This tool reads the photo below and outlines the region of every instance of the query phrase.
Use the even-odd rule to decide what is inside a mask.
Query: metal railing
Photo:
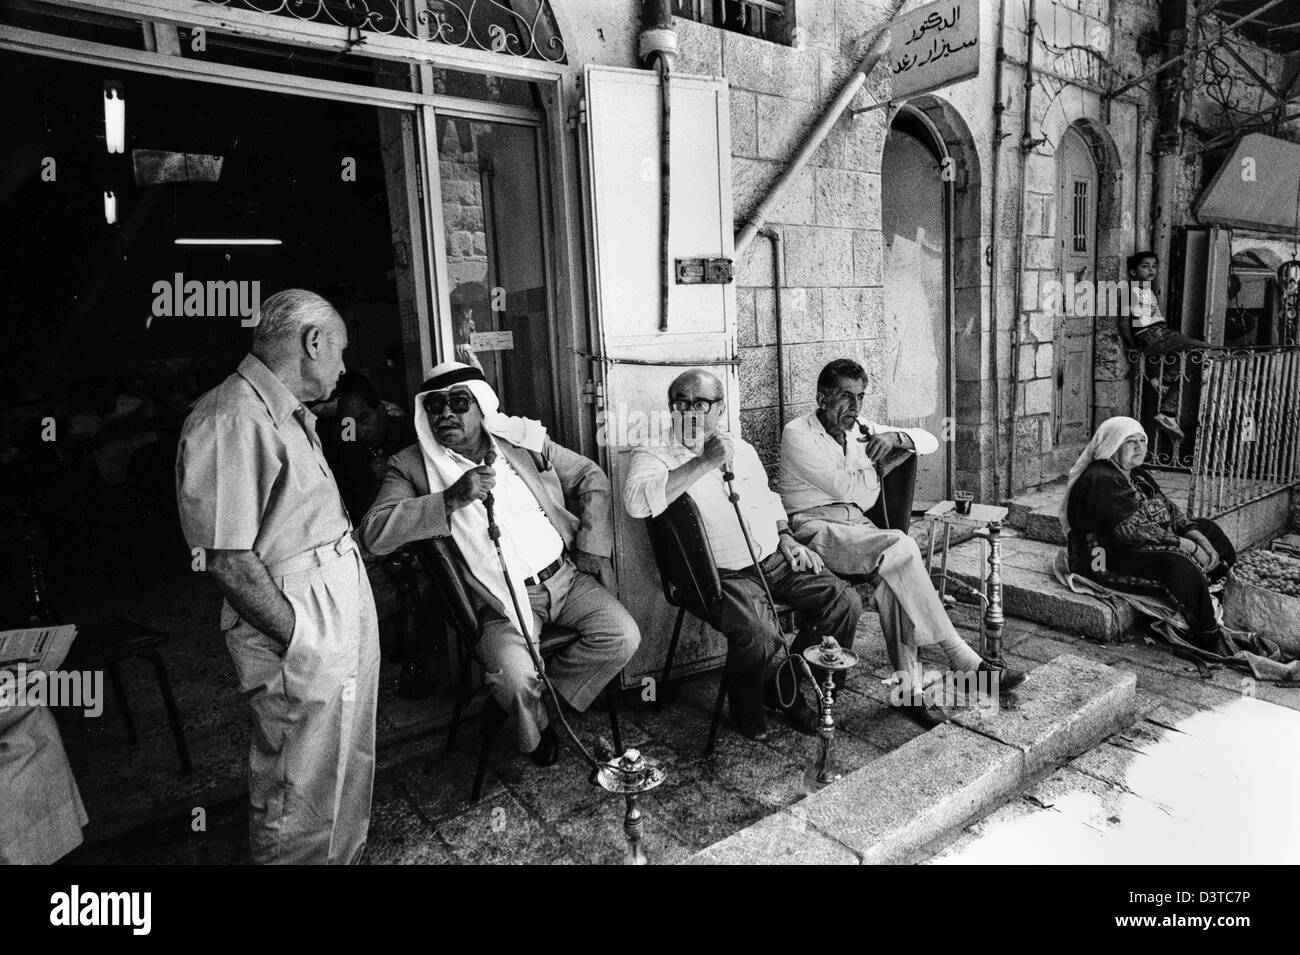
[[[1190,516],[1215,516],[1300,481],[1300,346],[1249,349],[1216,349],[1203,352],[1198,422],[1188,506]]]
[[[1194,417],[1189,412],[1196,407],[1195,391],[1202,379],[1202,371],[1206,358],[1215,349],[1199,349],[1173,353],[1147,355],[1133,349],[1127,353],[1133,370],[1132,407],[1130,415],[1148,427],[1148,453],[1144,464],[1163,469],[1191,472],[1195,455],[1196,425],[1187,426],[1188,420]],[[1175,396],[1172,417],[1184,424],[1185,438],[1176,438],[1153,424],[1153,417],[1166,402],[1166,397],[1172,392]]]
[[[1187,505],[1190,516],[1215,516],[1300,481],[1300,346],[1279,347],[1194,349],[1162,355],[1145,355],[1134,350],[1127,353],[1133,369],[1132,416],[1143,422],[1148,432],[1147,466],[1187,473],[1189,480]],[[1153,417],[1164,406],[1180,425],[1185,435],[1180,440],[1156,425]]]

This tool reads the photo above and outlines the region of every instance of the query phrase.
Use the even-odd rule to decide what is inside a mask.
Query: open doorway
[[[924,428],[939,437],[950,432],[950,293],[951,247],[949,223],[950,185],[943,177],[943,148],[919,114],[903,108],[894,119],[884,146],[881,169],[881,192],[886,320],[891,337],[885,372],[889,422],[894,425]],[[941,440],[938,452],[919,458],[915,497],[918,502],[934,502],[948,498],[951,441]]]

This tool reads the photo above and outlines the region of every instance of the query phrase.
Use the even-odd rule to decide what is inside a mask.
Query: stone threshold
[[[1028,682],[1006,697],[998,712],[986,714],[974,709],[954,710],[952,723],[935,728],[821,790],[704,849],[686,861],[690,864],[870,864],[909,862],[927,847],[1021,793],[1051,770],[1137,720],[1136,674],[1064,653],[1033,670]]]

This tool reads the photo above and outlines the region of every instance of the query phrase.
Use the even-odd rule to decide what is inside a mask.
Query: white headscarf
[[[1070,528],[1067,515],[1070,496],[1073,487],[1090,465],[1096,461],[1111,459],[1128,438],[1147,433],[1141,423],[1131,417],[1115,416],[1102,423],[1070,471],[1065,494],[1059,512],[1059,518],[1065,533],[1069,534]]]
[[[540,455],[546,438],[546,428],[536,420],[505,415],[499,411],[499,399],[480,370],[459,362],[447,361],[433,368],[423,390],[415,396],[413,417],[431,491],[443,492],[463,475],[463,468],[436,439],[423,401],[426,395],[460,384],[465,385],[473,395],[483,415],[485,429],[491,437],[494,453],[500,458],[501,452],[494,439],[499,438]],[[454,510],[449,519],[453,537],[471,573],[504,606],[507,619],[515,620],[522,633],[532,635],[532,614],[525,612],[523,621],[516,618],[509,591],[506,587],[496,550],[488,535],[487,513],[482,503],[477,502]],[[514,590],[523,608],[529,607],[526,587],[522,584],[527,575],[507,539],[509,535],[502,535],[502,545]]]

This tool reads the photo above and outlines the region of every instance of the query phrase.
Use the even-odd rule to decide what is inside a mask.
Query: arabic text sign
[[[510,350],[514,349],[513,333],[510,329],[502,331],[476,332],[471,334],[471,346],[474,351],[487,351]]]
[[[892,41],[890,51],[893,101],[897,101],[979,74],[979,26],[980,12],[977,0],[940,0],[898,18],[890,27]]]

